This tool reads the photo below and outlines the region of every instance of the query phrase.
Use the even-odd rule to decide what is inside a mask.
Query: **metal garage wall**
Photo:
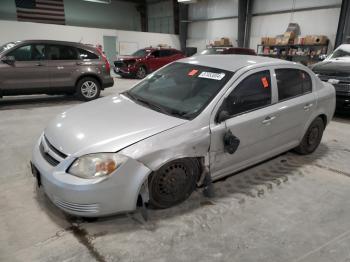
[[[149,2],[147,7],[148,9],[148,31],[150,32],[163,33],[169,33],[173,34],[174,32],[174,19],[173,2],[172,0],[168,0],[168,1],[161,2],[157,2],[153,3]]]
[[[141,29],[140,15],[136,8],[136,4],[131,2],[123,1],[112,1],[111,4],[102,4],[79,0],[64,0],[66,25],[102,28],[117,28],[123,30],[127,30],[140,31]],[[0,20],[17,20],[16,11],[15,0],[0,0]]]
[[[222,0],[218,1],[212,0],[200,0],[198,3],[189,5],[189,20],[194,21],[189,24],[187,46],[194,46],[201,50],[205,48],[207,44],[221,37],[229,37],[234,44],[236,44],[238,25],[238,19],[236,18],[238,15],[238,0]]]
[[[0,21],[0,45],[1,45],[7,42],[20,40],[31,39],[67,40],[66,41],[80,42],[94,45],[103,44],[103,36],[116,36],[119,43],[127,43],[134,44],[136,48],[142,48],[150,46],[150,45],[155,46],[161,43],[169,45],[176,48],[180,48],[179,37],[176,35],[169,34],[149,33],[130,31],[81,27],[46,24],[12,21]]]
[[[267,12],[288,10],[293,8],[293,4],[295,9],[304,8],[319,8],[330,7],[330,8],[311,10],[299,12],[278,14],[272,14],[253,16],[252,21],[251,30],[250,47],[256,49],[257,45],[260,41],[261,37],[266,36],[275,36],[284,33],[287,27],[289,22],[296,22],[300,25],[301,33],[302,35],[313,34],[318,34],[327,35],[331,41],[330,51],[334,45],[340,11],[340,7],[333,7],[341,4],[341,0],[285,0],[281,1],[269,0],[255,0],[253,7],[253,14],[262,14]]]

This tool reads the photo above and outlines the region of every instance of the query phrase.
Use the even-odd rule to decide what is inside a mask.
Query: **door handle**
[[[314,105],[311,103],[309,104],[307,104],[303,107],[305,111],[311,110],[309,109]]]
[[[76,62],[76,65],[83,65],[83,62]]]
[[[40,63],[34,64],[37,66],[43,66],[43,64],[39,62]]]
[[[262,122],[262,124],[266,124],[264,125],[269,124],[276,118],[276,117],[277,116],[267,116]]]

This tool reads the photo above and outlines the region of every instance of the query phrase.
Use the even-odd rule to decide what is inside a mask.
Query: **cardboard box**
[[[292,32],[285,32],[284,35],[285,38],[289,38],[289,39],[293,40],[297,37],[296,36],[295,32],[291,31]]]
[[[305,38],[304,44],[308,45],[321,44],[326,44],[328,40],[328,37],[323,35],[307,35]]]
[[[229,38],[224,37],[222,38],[221,38],[220,42],[221,40],[221,45],[226,46],[230,45],[230,41]]]
[[[294,39],[294,44],[297,45],[303,45],[305,42],[305,37],[298,37]]]
[[[276,43],[276,37],[262,37],[261,40],[261,44],[264,45],[275,45]]]
[[[284,37],[284,36],[282,37],[277,37],[276,40],[276,45],[288,45],[290,40],[290,38],[288,37]]]

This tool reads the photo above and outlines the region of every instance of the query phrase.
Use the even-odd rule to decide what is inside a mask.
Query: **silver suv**
[[[58,41],[42,40],[27,40],[8,43],[0,47],[0,97],[11,95],[42,94],[67,94],[71,95],[75,94],[82,100],[89,101],[98,98],[102,89],[113,86],[114,82],[110,74],[110,65],[107,59],[102,52],[93,47],[78,43]]]

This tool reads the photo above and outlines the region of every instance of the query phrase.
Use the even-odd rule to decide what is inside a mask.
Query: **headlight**
[[[90,179],[91,178],[96,178],[110,175],[113,172],[124,163],[125,163],[128,158],[120,154],[110,153],[99,153],[95,154],[91,154],[83,156],[74,161],[70,168],[69,167],[68,173],[78,177]]]

